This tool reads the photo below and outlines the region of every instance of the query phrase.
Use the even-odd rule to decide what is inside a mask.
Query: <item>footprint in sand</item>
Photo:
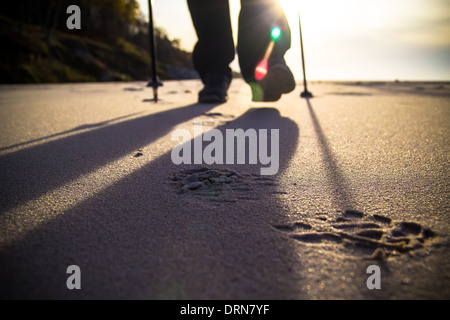
[[[184,194],[195,197],[204,198],[210,201],[215,202],[259,201],[261,198],[261,190],[266,190],[271,187],[276,186],[275,179],[270,177],[262,177],[258,175],[242,173],[226,168],[215,169],[207,167],[202,167],[198,168],[181,170],[177,172],[173,172],[168,176],[180,194]],[[268,192],[273,194],[277,193],[276,191]]]
[[[202,118],[202,124],[205,126],[211,126],[211,127],[224,125],[230,123],[235,117],[232,115],[223,114],[219,112],[211,112],[207,113],[203,113],[201,117]]]
[[[322,215],[305,221],[282,225],[275,225],[274,228],[282,232],[288,233],[290,237],[304,244],[311,245],[318,245],[327,246],[333,249],[343,249],[348,251],[355,255],[369,255],[365,257],[372,259],[381,259],[387,256],[396,256],[432,245],[432,240],[438,237],[433,231],[414,222],[395,221],[387,217],[375,214],[373,215],[367,215],[358,211],[349,210],[330,220]]]

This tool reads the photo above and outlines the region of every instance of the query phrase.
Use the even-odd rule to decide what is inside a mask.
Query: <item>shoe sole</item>
[[[261,88],[263,95],[262,99],[259,97],[254,97],[253,101],[276,101],[280,99],[282,94],[285,94],[291,92],[295,89],[296,85],[294,77],[291,71],[286,65],[278,64],[270,67],[266,77],[258,83]]]
[[[201,103],[219,103],[228,101],[225,99],[227,98],[223,98],[216,95],[204,95],[206,96],[199,97],[198,102]]]
[[[275,65],[269,69],[267,76],[261,82],[262,87],[266,89],[265,91],[268,95],[277,94],[283,94],[291,92],[295,89],[296,85],[295,80],[293,75],[287,66],[283,65]]]

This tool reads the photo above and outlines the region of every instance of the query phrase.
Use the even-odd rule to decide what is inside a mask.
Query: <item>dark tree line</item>
[[[52,41],[59,32],[96,40],[105,43],[117,43],[118,39],[122,39],[142,49],[149,53],[149,32],[148,23],[140,10],[137,0],[0,0],[0,16],[13,20],[16,25],[17,37],[24,36],[25,26],[37,26],[44,32],[51,59],[55,56]],[[191,54],[180,49],[178,40],[171,40],[164,30],[156,27],[156,43],[158,60],[162,66],[175,66],[189,69],[193,69],[191,59]],[[66,23],[69,16],[66,11],[70,5],[78,5],[81,10],[81,30],[68,30]],[[119,51],[113,54],[120,55]]]
[[[22,0],[6,1],[4,0],[0,2],[0,14],[15,19],[21,24],[39,25],[50,30],[57,30],[66,31],[66,18],[67,20],[66,8],[71,5],[78,5],[81,9],[82,30],[78,33],[93,37],[117,37],[129,38],[136,31],[136,27],[139,16],[139,6],[136,0]]]
[[[48,30],[50,37],[55,30],[67,32],[66,22],[68,15],[66,12],[66,8],[71,5],[78,5],[81,9],[81,13],[82,29],[71,31],[88,37],[104,39],[120,37],[135,44],[144,49],[148,49],[149,45],[148,28],[148,24],[141,12],[138,4],[136,0],[13,0],[15,1],[2,0],[0,3],[0,14],[7,17],[17,20],[19,24],[18,29],[20,32],[20,26],[26,24],[36,25],[41,26]],[[172,59],[177,58],[175,52],[167,49],[172,48],[178,48],[179,43],[178,40],[170,40],[167,34],[161,28],[156,28],[156,34],[158,49],[158,53],[165,57]]]

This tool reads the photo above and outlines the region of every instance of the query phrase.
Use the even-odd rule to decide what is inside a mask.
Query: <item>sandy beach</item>
[[[16,299],[312,299],[450,299],[450,170],[450,83],[424,82],[311,82],[308,87],[315,97],[308,100],[299,98],[302,86],[275,103],[253,103],[249,87],[242,80],[234,79],[230,88],[228,102],[221,104],[197,104],[197,92],[202,88],[199,80],[167,81],[159,90],[160,101],[154,104],[151,91],[143,82],[41,85],[0,85],[0,297]],[[171,153],[178,143],[172,137],[176,129],[193,133],[200,122],[203,132],[214,129],[225,134],[226,130],[279,130],[279,169],[276,175],[261,175],[262,164],[174,164]],[[81,269],[81,290],[68,290],[66,268],[75,264]],[[369,289],[367,268],[373,265],[380,267],[381,289]],[[246,159],[250,157],[248,144],[245,149]]]

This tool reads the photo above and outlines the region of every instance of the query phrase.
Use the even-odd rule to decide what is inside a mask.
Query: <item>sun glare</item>
[[[297,0],[280,0],[280,4],[281,4],[286,13],[289,12],[297,12],[299,8],[299,1]]]
[[[291,47],[286,54],[285,58],[297,79],[302,79],[302,70],[299,35],[299,13],[301,17],[304,49],[308,79],[333,80],[360,79],[385,79],[404,78],[414,79],[431,78],[448,79],[448,55],[444,56],[450,47],[448,33],[450,29],[448,0],[313,0],[279,0],[286,14],[290,26],[292,38]],[[165,28],[171,37],[182,39],[182,47],[186,50],[192,50],[196,41],[196,35],[193,27],[186,28],[191,22],[186,1],[180,5],[178,0],[154,1],[154,13],[157,24]],[[229,0],[234,38],[237,41],[240,0]],[[237,57],[232,64],[233,71],[240,71]],[[148,8],[148,0],[139,0],[144,8]]]

